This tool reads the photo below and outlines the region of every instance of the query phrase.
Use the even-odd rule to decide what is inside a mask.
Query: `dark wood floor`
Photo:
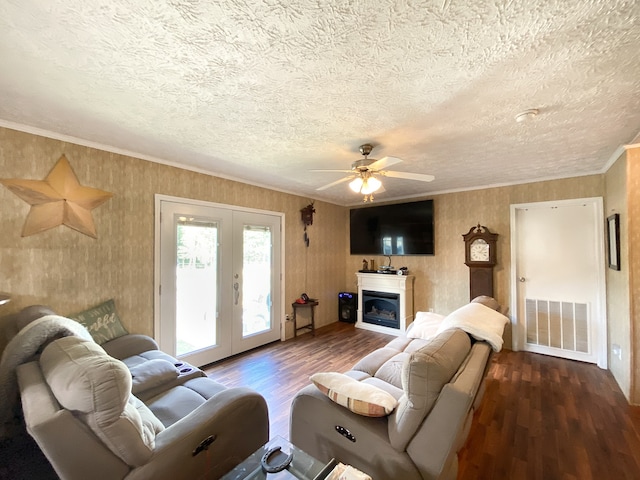
[[[554,479],[573,480],[602,479],[640,479],[640,407],[630,407],[610,373],[593,365],[533,354],[506,350],[494,355],[486,378],[487,388],[481,407],[476,413],[468,440],[460,454],[459,479]],[[317,330],[314,338],[310,333],[283,343],[279,342],[218,363],[205,369],[211,378],[229,386],[249,386],[263,394],[269,406],[272,436],[279,435],[288,439],[289,405],[295,392],[309,383],[309,375],[321,371],[346,371],[366,353],[385,344],[393,337],[357,329],[349,324],[337,323]]]
[[[351,324],[339,322],[317,330],[315,337],[308,333],[286,342],[276,342],[266,346],[217,363],[204,369],[209,377],[227,386],[248,386],[261,393],[265,398],[269,408],[271,437],[277,435],[289,439],[289,407],[294,394],[300,389],[310,383],[309,378],[312,374],[319,372],[334,371],[343,372],[348,370],[366,353],[387,344],[393,337],[386,335],[357,329]]]
[[[638,407],[630,407],[610,372],[600,369],[594,365],[528,353],[504,351],[494,357],[486,382],[487,388],[481,408],[477,414],[467,443],[461,454],[460,478],[516,478],[539,479],[640,479],[640,420]]]

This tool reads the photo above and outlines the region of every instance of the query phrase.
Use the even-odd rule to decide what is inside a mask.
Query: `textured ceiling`
[[[394,156],[404,160],[392,170],[436,175],[432,183],[383,178],[386,191],[375,196],[380,201],[446,191],[602,172],[620,145],[630,142],[640,132],[640,3],[636,0],[435,0],[431,1],[207,0],[0,0],[0,124],[189,168],[341,204],[354,204],[362,201],[344,183],[320,192],[315,189],[342,177],[340,173],[311,173],[310,169],[346,169],[360,157],[358,146],[368,141],[376,146],[371,157]],[[513,116],[530,107],[541,111],[533,121],[516,123]]]

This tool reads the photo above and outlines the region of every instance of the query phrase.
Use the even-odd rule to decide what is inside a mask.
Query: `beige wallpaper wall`
[[[10,313],[30,304],[48,304],[61,314],[70,314],[113,297],[123,321],[131,332],[153,334],[153,296],[154,194],[158,193],[285,213],[286,271],[286,298],[290,303],[304,291],[321,300],[316,312],[319,326],[334,322],[337,316],[337,293],[344,288],[345,269],[344,254],[347,236],[345,208],[321,202],[315,202],[316,212],[313,225],[309,227],[310,247],[304,245],[300,209],[310,203],[309,199],[205,175],[12,130],[0,129],[0,178],[44,179],[61,155],[65,153],[81,184],[113,192],[113,198],[92,212],[99,238],[93,239],[66,227],[60,227],[25,238],[20,237],[29,206],[6,188],[0,185],[0,257],[1,291],[10,292],[14,299],[0,313]]]
[[[310,246],[305,248],[299,210],[311,201],[306,198],[265,189],[8,129],[0,129],[0,178],[44,179],[61,155],[66,155],[82,184],[112,192],[113,198],[92,212],[99,237],[95,240],[62,226],[24,239],[20,235],[29,206],[4,187],[0,186],[0,221],[3,229],[0,238],[0,291],[11,292],[13,301],[2,307],[1,315],[35,303],[48,304],[62,314],[72,313],[113,297],[129,331],[153,334],[153,260],[154,194],[158,193],[285,213],[286,271],[286,313],[291,313],[290,303],[304,291],[321,301],[316,313],[319,326],[337,321],[337,292],[355,289],[355,273],[361,266],[361,258],[348,255],[348,208],[316,201],[314,223],[309,229]],[[394,266],[407,266],[415,277],[415,309],[448,313],[468,301],[468,269],[464,264],[462,235],[479,222],[499,234],[498,265],[495,270],[496,297],[505,307],[510,303],[509,271],[510,265],[509,204],[604,195],[604,175],[585,177],[435,196],[436,230],[436,255],[431,257],[393,257]],[[505,340],[507,345],[511,344],[510,329]],[[289,324],[288,337],[293,333]]]
[[[494,296],[507,309],[510,303],[510,205],[514,204],[575,198],[599,197],[604,195],[604,181],[602,175],[590,176],[520,185],[446,194],[434,196],[435,222],[436,243],[434,256],[420,256],[392,257],[392,264],[396,267],[407,266],[415,277],[414,300],[416,311],[427,311],[432,308],[435,313],[449,313],[469,301],[469,269],[464,263],[464,245],[462,237],[471,227],[480,223],[498,235],[498,263],[494,270]],[[352,290],[357,288],[355,272],[361,268],[362,257],[349,255],[347,243],[347,253],[349,260],[346,282]],[[505,347],[511,348],[511,329],[509,325],[505,335]],[[374,259],[379,263],[388,261],[385,256]]]
[[[631,338],[630,334],[629,269],[626,260],[621,262],[621,271],[606,269],[607,290],[608,346],[609,353],[613,344],[621,346],[622,358],[609,354],[609,368],[628,399],[630,395]],[[621,259],[628,258],[628,221],[629,217],[627,206],[627,165],[626,154],[623,154],[614,164],[605,175],[605,218],[615,213],[620,214]]]
[[[630,324],[632,344],[631,351],[631,383],[630,387],[631,391],[630,401],[634,404],[640,404],[640,247],[640,190],[640,146],[627,150],[627,225],[628,263],[630,283],[629,295],[630,299]],[[621,264],[624,266],[624,259]]]

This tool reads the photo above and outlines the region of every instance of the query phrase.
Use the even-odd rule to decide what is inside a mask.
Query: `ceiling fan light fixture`
[[[389,167],[403,161],[396,157],[386,156],[377,160],[367,158],[374,147],[370,144],[364,144],[359,147],[364,158],[363,158],[352,163],[351,170],[311,170],[318,172],[336,172],[347,173],[348,175],[338,180],[318,188],[315,190],[324,190],[339,184],[347,183],[350,189],[355,193],[364,195],[364,202],[373,201],[373,193],[380,191],[385,191],[382,182],[377,176],[385,176],[402,179],[429,182],[435,179],[434,175],[429,175],[414,173],[410,173],[388,170]]]
[[[374,177],[369,177],[363,181],[362,187],[360,191],[362,194],[367,195],[371,194],[377,191],[382,185],[381,181]]]
[[[360,177],[358,177],[349,183],[349,188],[356,193],[359,193],[363,185],[363,179]]]

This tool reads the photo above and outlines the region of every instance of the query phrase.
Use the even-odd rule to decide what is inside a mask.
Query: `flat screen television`
[[[434,211],[433,200],[422,201],[360,208],[354,208],[350,210],[350,252],[353,256],[357,254],[368,255],[434,255]]]

